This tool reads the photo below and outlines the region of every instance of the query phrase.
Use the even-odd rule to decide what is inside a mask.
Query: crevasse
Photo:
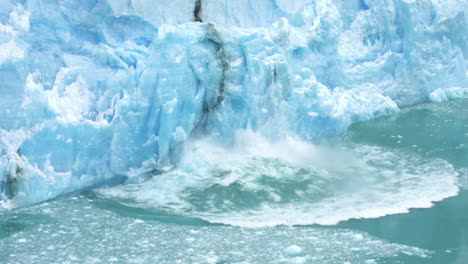
[[[146,0],[0,0],[0,204],[4,207],[23,206],[102,185],[141,180],[167,170],[176,165],[184,142],[197,135],[210,135],[228,143],[238,129],[251,129],[272,140],[292,133],[308,141],[340,134],[351,124],[396,111],[400,108],[428,101],[439,101],[463,95],[468,85],[468,50],[468,3],[463,0],[174,0],[150,1]]]

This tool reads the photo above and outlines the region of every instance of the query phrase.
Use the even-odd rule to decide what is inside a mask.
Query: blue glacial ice
[[[308,141],[338,135],[351,124],[397,111],[402,107],[430,101],[436,102],[462,96],[468,86],[468,2],[464,0],[177,0],[170,1],[126,0],[0,0],[0,204],[4,207],[22,206],[107,184],[138,181],[170,169],[177,164],[185,141],[199,135],[211,135],[223,142],[230,142],[237,130],[250,129],[272,140],[292,134]]]

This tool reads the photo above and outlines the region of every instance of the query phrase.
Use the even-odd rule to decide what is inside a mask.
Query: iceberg
[[[141,181],[177,166],[185,142],[200,135],[209,135],[229,144],[238,130],[249,129],[273,141],[291,134],[304,140],[311,141],[340,134],[352,123],[366,120],[397,111],[402,107],[461,96],[468,86],[468,3],[463,0],[212,0],[97,0],[0,0],[0,205],[4,207],[23,206],[109,184]]]

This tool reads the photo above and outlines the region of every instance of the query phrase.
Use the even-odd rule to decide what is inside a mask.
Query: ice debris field
[[[233,144],[238,131],[249,130],[272,142],[293,136],[307,142],[338,135],[354,122],[363,121],[397,111],[401,108],[429,101],[438,102],[463,96],[468,86],[468,1],[463,0],[143,0],[0,0],[0,208],[19,207],[109,184],[141,181],[178,166],[185,145],[193,138],[208,136],[225,145]]]

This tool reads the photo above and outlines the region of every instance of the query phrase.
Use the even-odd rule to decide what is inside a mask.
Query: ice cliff
[[[145,0],[0,0],[0,204],[4,207],[21,206],[110,183],[137,181],[166,170],[175,165],[184,142],[194,136],[208,134],[228,143],[237,129],[251,129],[273,140],[287,134],[294,134],[306,140],[337,135],[353,123],[396,111],[401,107],[429,101],[438,101],[462,95],[468,85],[468,1],[462,0]]]

